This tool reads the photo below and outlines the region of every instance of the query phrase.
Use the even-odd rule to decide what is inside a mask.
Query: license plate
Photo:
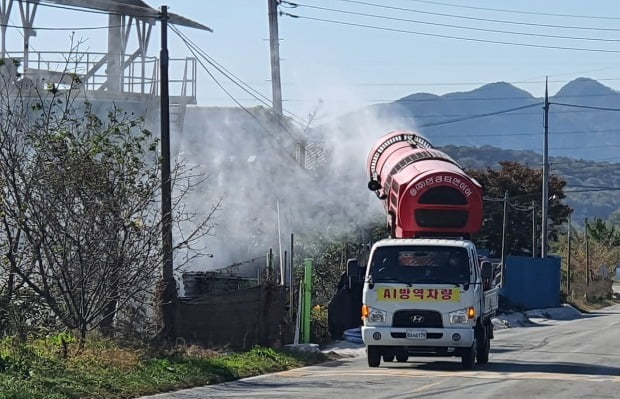
[[[423,330],[407,330],[406,333],[406,337],[407,339],[424,340],[427,338],[427,332]]]

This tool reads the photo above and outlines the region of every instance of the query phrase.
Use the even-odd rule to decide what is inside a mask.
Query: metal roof
[[[107,12],[113,14],[118,14],[136,17],[159,19],[160,15],[160,11],[150,6],[141,0],[40,0],[41,3],[49,3],[80,8],[97,10]],[[204,25],[179,15],[168,12],[168,19],[169,23],[212,32],[212,29]],[[40,1],[27,0],[29,2],[36,3]]]

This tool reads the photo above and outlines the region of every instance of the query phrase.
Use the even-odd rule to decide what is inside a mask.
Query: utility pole
[[[547,254],[548,238],[548,232],[547,234],[548,224],[547,220],[548,216],[548,200],[549,171],[548,148],[548,125],[549,109],[548,86],[548,80],[546,77],[545,88],[544,115],[544,138],[543,161],[543,173],[542,196],[542,209],[541,238],[541,258],[546,258]]]
[[[160,88],[161,156],[162,160],[161,171],[162,186],[161,190],[162,204],[162,240],[163,262],[162,272],[163,286],[161,299],[162,329],[160,333],[162,339],[174,339],[174,320],[175,306],[177,297],[176,286],[173,275],[172,219],[171,190],[170,151],[169,91],[168,65],[169,59],[167,44],[167,33],[168,19],[167,6],[161,6],[161,36],[160,69],[161,77]]]
[[[536,204],[534,200],[533,199],[531,203],[532,211],[532,257],[535,258],[536,256],[536,229]]]
[[[280,123],[283,115],[282,106],[282,99],[280,73],[279,39],[277,9],[279,1],[277,0],[268,0],[269,20],[270,42],[271,66],[272,96],[272,104],[273,112]]]
[[[568,253],[567,256],[567,272],[566,295],[570,297],[571,273],[571,222],[572,210],[568,217],[567,248]]]
[[[503,202],[503,215],[502,240],[501,255],[502,271],[502,275],[504,275],[505,267],[506,244],[507,224],[507,215],[508,195],[508,191],[505,191]]]
[[[585,234],[586,264],[586,287],[588,287],[590,282],[590,275],[589,277],[590,269],[589,248],[588,226],[588,220],[589,219],[585,218]]]

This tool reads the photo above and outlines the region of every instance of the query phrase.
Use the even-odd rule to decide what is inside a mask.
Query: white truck
[[[471,238],[481,229],[483,222],[483,187],[445,153],[433,147],[427,139],[415,132],[393,131],[378,139],[369,154],[367,163],[368,187],[384,203],[389,239],[380,240],[372,246],[363,280],[357,261],[352,260],[347,269],[347,285],[343,283],[329,309],[330,332],[337,337],[342,331],[360,325],[359,298],[361,295],[362,338],[367,348],[369,367],[378,367],[382,361],[406,361],[408,357],[433,355],[461,357],[464,368],[469,369],[477,362],[483,364],[489,361],[490,341],[493,337],[492,317],[498,310],[499,286],[493,263],[480,259]],[[356,305],[355,317],[345,317],[350,305]]]
[[[484,364],[489,360],[490,341],[493,337],[493,327],[491,320],[498,310],[499,285],[495,283],[500,277],[489,260],[479,260],[474,243],[464,239],[432,238],[399,238],[379,240],[371,249],[363,286],[362,321],[362,339],[367,348],[368,366],[377,368],[382,361],[387,362],[406,362],[409,356],[461,356],[463,369],[472,369],[475,363]]]

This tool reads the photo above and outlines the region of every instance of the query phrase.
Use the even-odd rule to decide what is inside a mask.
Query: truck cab
[[[370,367],[378,367],[381,362],[406,361],[411,356],[460,356],[465,369],[472,369],[476,361],[480,364],[488,363],[490,344],[493,334],[491,319],[497,312],[499,287],[494,286],[493,266],[487,261],[480,261],[473,242],[463,239],[441,238],[400,238],[379,240],[371,249],[363,283],[362,306],[362,339],[367,347],[368,363]]]

